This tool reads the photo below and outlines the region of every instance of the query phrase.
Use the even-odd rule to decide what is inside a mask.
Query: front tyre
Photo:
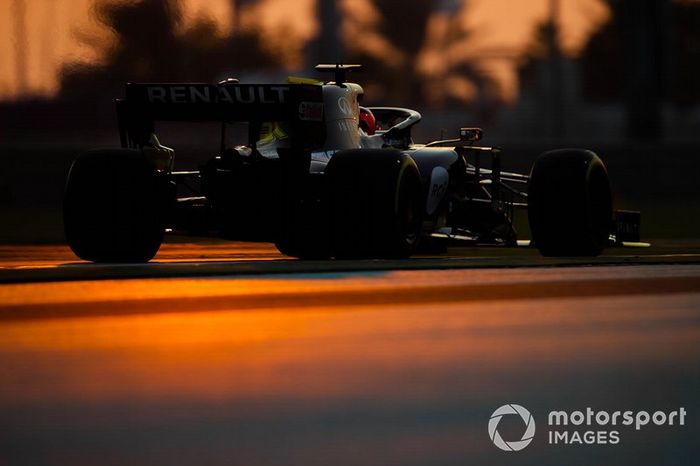
[[[418,168],[411,157],[396,150],[358,150],[339,151],[332,158],[325,171],[330,193],[330,212],[334,254],[336,258],[407,258],[414,252],[420,238],[425,201]]]
[[[561,149],[546,152],[538,157],[531,170],[528,194],[528,211],[529,223],[534,244],[544,256],[599,256],[608,242],[612,222],[612,195],[606,167],[598,156],[591,151],[580,149]]]
[[[152,165],[140,151],[123,149],[109,150],[94,150],[81,154],[74,162],[70,170],[65,192],[63,212],[65,235],[70,248],[80,259],[96,262],[147,262],[155,256],[162,242],[164,233],[164,213],[167,196],[163,179],[158,176]]]

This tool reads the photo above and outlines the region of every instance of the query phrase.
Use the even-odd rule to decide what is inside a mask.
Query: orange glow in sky
[[[60,68],[64,63],[78,61],[99,61],[98,53],[84,42],[85,38],[110,38],[107,32],[94,18],[95,0],[0,0],[0,100],[31,96],[51,96],[57,92]],[[484,69],[492,71],[506,97],[510,98],[517,93],[514,58],[527,44],[535,27],[547,17],[549,0],[469,0],[454,20],[473,32],[467,43],[455,43],[447,50],[439,46],[439,39],[430,36],[418,64],[419,69],[433,70],[445,55],[451,60],[478,59]],[[282,63],[288,69],[302,67],[304,45],[316,35],[318,27],[314,16],[315,0],[263,0],[247,4],[240,12],[232,12],[231,0],[182,0],[185,28],[199,18],[214,19],[223,35],[237,23],[244,27],[261,29],[271,50],[279,50]],[[576,53],[588,37],[609,15],[602,0],[560,0],[563,47],[571,53]],[[356,37],[359,31],[365,31],[363,43],[385,57],[389,63],[401,55],[373,29],[378,24],[369,0],[340,0],[345,16],[344,37]]]

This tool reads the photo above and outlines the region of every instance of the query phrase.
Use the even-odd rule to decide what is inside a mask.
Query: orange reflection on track
[[[163,243],[152,263],[174,262],[178,261],[193,262],[251,260],[267,260],[287,258],[279,253],[273,244],[226,241],[212,239],[198,242],[178,243]],[[36,267],[51,266],[79,263],[87,264],[73,253],[67,245],[0,245],[0,268]]]
[[[572,367],[610,370],[621,365],[654,370],[683,355],[690,361],[698,360],[700,331],[696,325],[686,325],[697,314],[696,295],[676,295],[672,298],[627,297],[420,305],[332,307],[311,309],[273,309],[250,312],[230,311],[55,319],[8,323],[0,327],[1,402],[43,402],[93,400],[161,400],[165,399],[214,400],[290,398],[295,399],[325,399],[399,396],[408,400],[435,397],[437,387],[444,396],[458,391],[460,395],[478,397],[506,387],[484,385],[478,380],[493,380],[493,374],[538,370],[554,372]]]

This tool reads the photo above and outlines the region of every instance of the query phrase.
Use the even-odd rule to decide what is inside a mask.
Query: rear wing
[[[145,144],[155,130],[155,121],[188,121],[249,122],[251,134],[257,134],[262,123],[268,121],[290,121],[292,128],[292,144],[300,147],[317,145],[317,139],[323,136],[323,93],[321,85],[303,84],[242,84],[226,81],[218,85],[195,83],[169,84],[161,83],[130,83],[126,85],[125,98],[116,101],[121,142],[123,147],[134,147]]]

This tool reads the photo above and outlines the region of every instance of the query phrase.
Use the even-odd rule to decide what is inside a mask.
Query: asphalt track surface
[[[167,244],[154,264],[105,267],[79,263],[64,246],[0,247],[0,387],[0,465],[152,465],[267,465],[664,464],[700,464],[700,398],[700,258],[694,244],[675,243],[639,250],[612,250],[596,260],[539,258],[532,250],[450,250],[448,257],[422,257],[409,261],[307,263],[282,259],[268,244]],[[551,410],[586,410],[687,410],[684,426],[573,426],[570,431],[619,431],[619,445],[549,445],[547,415]],[[533,443],[521,452],[501,452],[490,441],[487,426],[494,409],[513,402],[529,409],[538,425]],[[525,427],[517,416],[505,416],[498,429],[507,440],[519,440]]]
[[[280,254],[272,244],[217,241],[165,243],[150,264],[92,264],[81,261],[65,245],[0,245],[0,283],[75,280],[124,279],[166,277],[216,276],[327,272],[331,273],[360,271],[418,270],[476,268],[549,267],[600,265],[623,265],[700,263],[700,240],[667,240],[655,242],[649,248],[611,248],[598,258],[542,258],[534,248],[467,247],[451,248],[444,255],[420,255],[409,260],[380,260],[302,261],[290,259]]]

